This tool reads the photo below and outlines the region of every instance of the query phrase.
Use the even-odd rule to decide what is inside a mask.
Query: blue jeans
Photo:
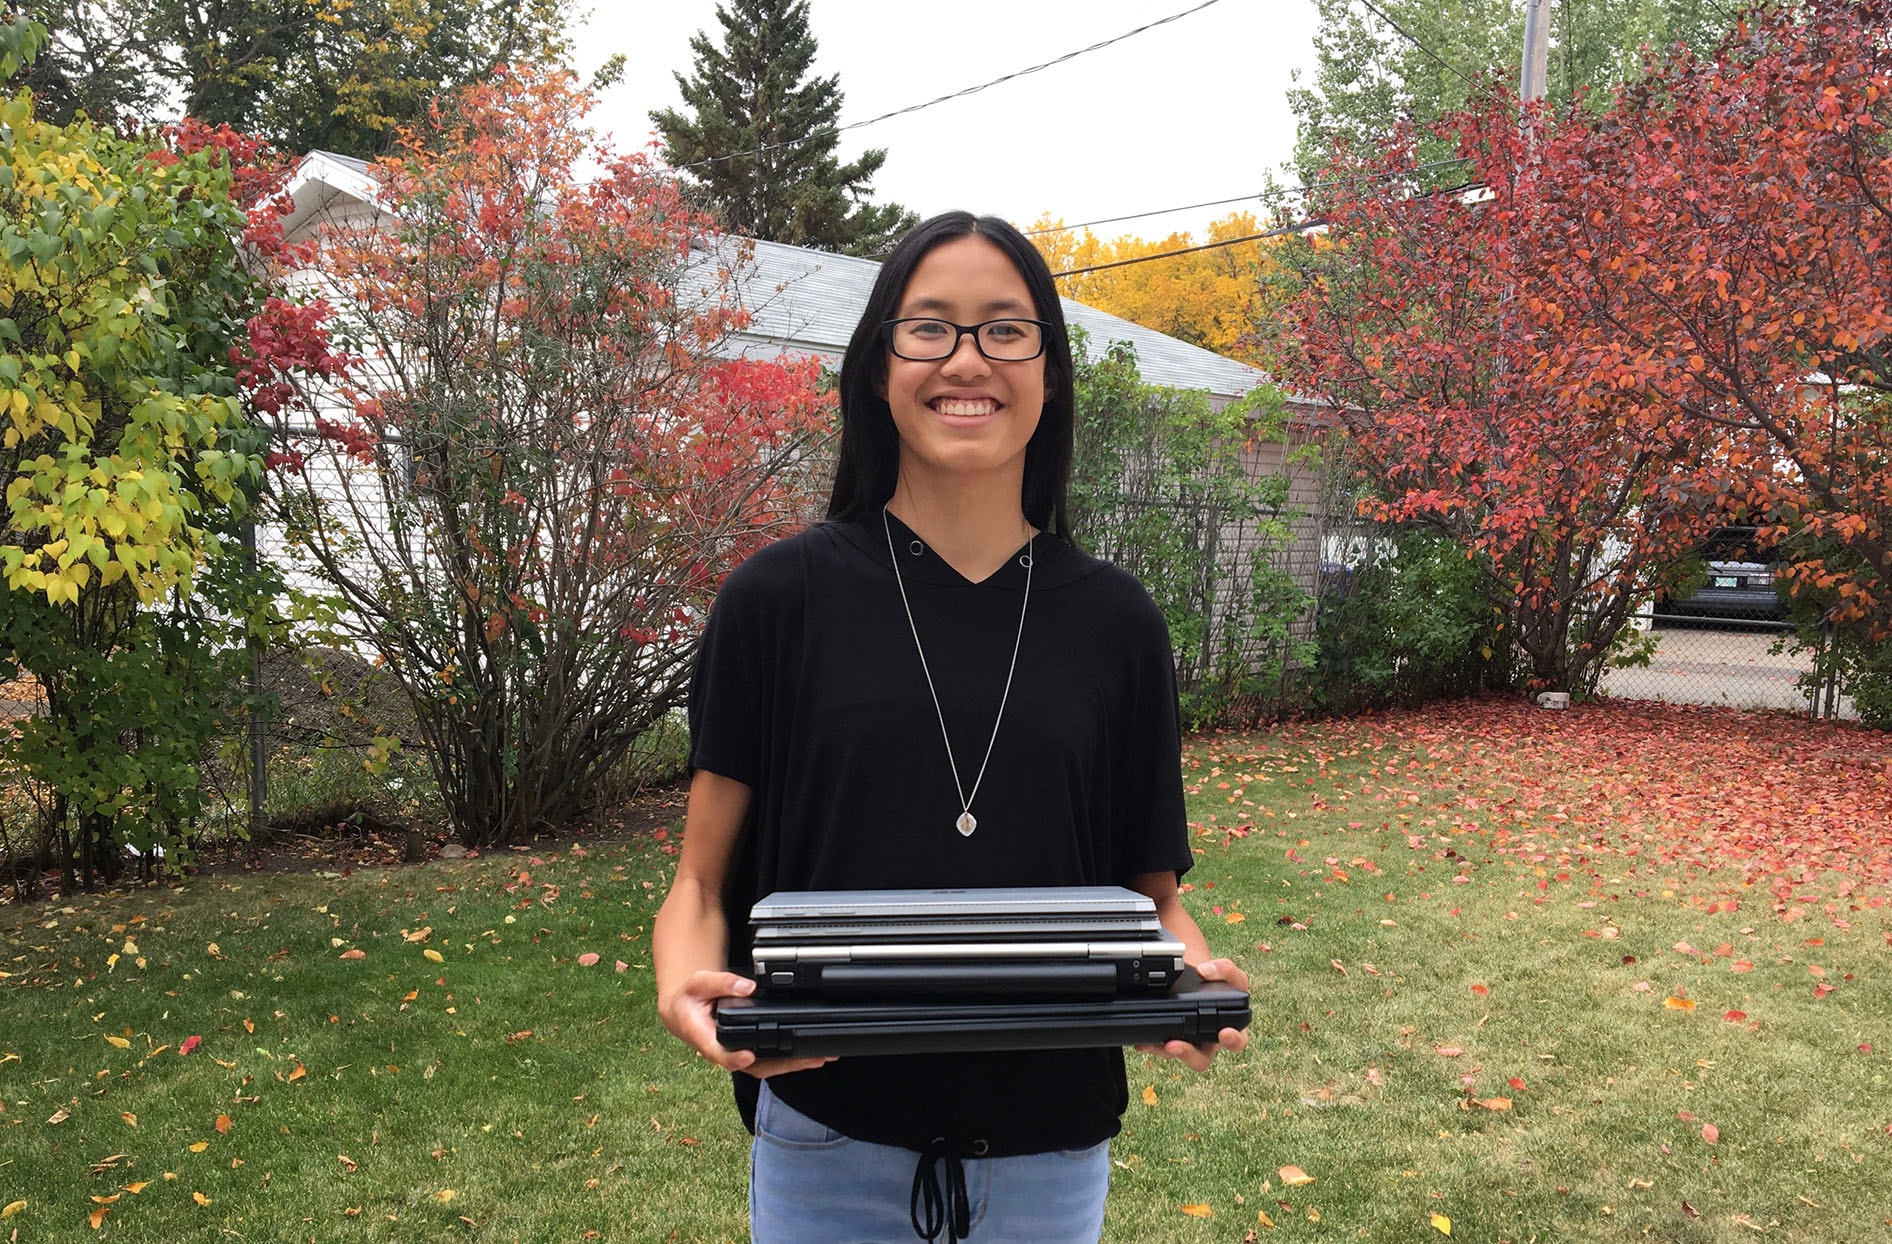
[[[902,1148],[855,1141],[799,1113],[775,1097],[764,1080],[757,1111],[750,1198],[753,1244],[903,1244],[920,1239],[912,1221],[910,1199],[921,1154]],[[1001,1158],[963,1160],[964,1184],[970,1211],[970,1230],[965,1238],[978,1244],[1095,1244],[1101,1234],[1109,1175],[1108,1141],[1089,1148]]]

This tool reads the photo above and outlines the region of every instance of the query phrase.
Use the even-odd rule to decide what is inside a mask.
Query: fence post
[[[266,805],[268,790],[265,745],[260,706],[263,689],[263,638],[250,629],[246,639],[251,661],[248,681],[249,707],[247,724],[250,766],[249,781],[249,838],[253,843],[259,840],[266,827]],[[242,544],[244,551],[246,572],[253,581],[258,569],[255,522],[247,520],[242,524]]]

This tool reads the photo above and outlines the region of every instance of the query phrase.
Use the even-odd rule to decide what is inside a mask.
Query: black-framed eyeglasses
[[[897,357],[911,361],[940,361],[956,353],[962,335],[972,335],[976,347],[986,359],[994,361],[1027,361],[1038,357],[1044,352],[1046,332],[1051,326],[1048,322],[1032,319],[1007,318],[991,320],[973,325],[962,325],[938,318],[908,317],[886,320],[882,326],[891,350]]]

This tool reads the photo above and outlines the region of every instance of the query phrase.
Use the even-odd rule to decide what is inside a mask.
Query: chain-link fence
[[[1799,712],[1818,718],[1853,719],[1858,715],[1850,698],[1842,694],[1830,675],[1822,677],[1821,645],[1803,646],[1788,623],[1769,617],[1753,617],[1754,609],[1674,610],[1663,605],[1634,617],[1636,664],[1611,668],[1602,676],[1599,689],[1614,698],[1663,701],[1671,703]]]

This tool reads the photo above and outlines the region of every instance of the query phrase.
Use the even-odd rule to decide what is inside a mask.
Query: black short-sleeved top
[[[1181,793],[1179,720],[1171,650],[1163,616],[1134,577],[1049,535],[1037,536],[1023,635],[1003,719],[972,808],[978,827],[969,839],[954,829],[961,810],[935,709],[891,567],[879,512],[866,521],[825,523],[762,550],[729,575],[712,608],[690,689],[691,765],[748,785],[755,792],[724,893],[733,971],[751,974],[748,908],[774,890],[1128,883],[1142,873],[1186,870],[1191,862]],[[920,1149],[938,1137],[968,1144],[983,1140],[993,1156],[1086,1147],[1115,1134],[1128,1097],[1120,1049],[850,1058],[771,1080],[772,1089],[793,1108],[856,1139]],[[1020,553],[983,582],[972,584],[892,518],[893,543],[963,784],[972,790],[1004,691],[1028,576]],[[752,1129],[756,1081],[737,1075],[737,1100]]]

